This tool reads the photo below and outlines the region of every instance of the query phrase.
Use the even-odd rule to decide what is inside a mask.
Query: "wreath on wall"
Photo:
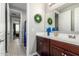
[[[36,14],[34,17],[35,22],[40,23],[42,20],[42,18],[40,14]]]
[[[52,18],[49,17],[47,21],[49,25],[52,25],[53,21],[52,22]]]

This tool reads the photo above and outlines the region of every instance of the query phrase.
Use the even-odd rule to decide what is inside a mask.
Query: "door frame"
[[[9,44],[8,39],[7,32],[8,34],[8,19],[10,19],[10,10],[14,10],[15,11],[20,12],[20,18],[21,16],[19,24],[20,23],[21,24],[22,16],[22,12],[18,10],[10,9],[9,4],[10,3],[5,3],[5,53],[8,53],[8,42]],[[19,29],[19,35],[21,34]],[[19,39],[21,39],[20,36],[19,37]],[[21,26],[22,25],[20,25],[20,26]],[[20,28],[20,27],[19,26],[19,28]]]
[[[7,50],[7,3],[5,3],[5,53],[9,52]]]
[[[22,34],[20,33],[21,31],[20,32],[21,28],[20,30],[21,26],[22,15],[22,11],[14,9],[9,8],[11,9],[9,10],[20,13],[20,17],[19,26],[19,39],[21,39],[20,35]]]

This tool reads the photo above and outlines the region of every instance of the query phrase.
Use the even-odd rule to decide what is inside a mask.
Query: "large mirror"
[[[79,4],[77,3],[68,3],[66,4],[65,4],[55,9],[55,10],[59,12],[60,13],[55,13],[55,26],[59,31],[72,32],[79,32]]]

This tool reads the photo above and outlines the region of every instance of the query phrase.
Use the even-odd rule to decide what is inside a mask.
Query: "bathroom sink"
[[[74,34],[61,33],[58,33],[58,35],[56,37],[52,32],[49,38],[60,41],[69,43],[77,45],[79,45],[79,35],[77,34],[76,33],[74,38]],[[68,37],[71,35],[73,37]]]
[[[60,33],[57,38],[59,39],[57,40],[64,41],[65,42],[74,44],[79,45],[79,35],[75,35],[75,37],[69,37],[69,35],[74,36],[74,34],[68,34]]]
[[[56,35],[55,37],[54,32],[52,33],[50,33],[49,37],[46,32],[42,32],[44,33],[37,33],[37,35],[43,37],[48,38],[54,40],[56,40],[69,43],[77,45],[79,45],[79,35],[78,34],[76,35],[75,33],[75,38],[68,37],[70,36],[68,35],[74,36],[74,34],[61,33],[58,33],[57,37]]]

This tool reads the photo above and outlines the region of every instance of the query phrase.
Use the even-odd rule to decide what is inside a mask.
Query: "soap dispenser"
[[[47,35],[49,36],[51,31],[51,27],[48,27],[47,30]]]

